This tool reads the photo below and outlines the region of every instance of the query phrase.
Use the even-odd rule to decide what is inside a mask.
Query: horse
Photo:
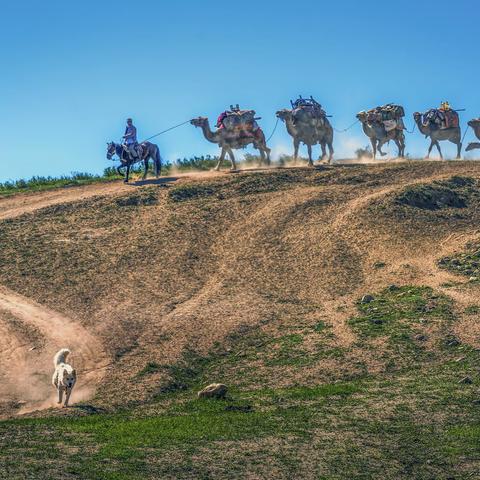
[[[141,161],[144,161],[144,172],[142,180],[145,180],[148,170],[150,157],[153,161],[156,178],[160,177],[162,160],[160,153],[159,147],[155,144],[148,142],[143,142],[141,145],[143,151],[142,155],[143,159],[139,157],[132,159],[129,152],[124,145],[113,142],[109,142],[107,145],[107,159],[111,160],[114,155],[118,156],[121,163],[117,168],[117,172],[124,177],[124,183],[128,183],[130,170],[131,166]],[[122,168],[126,168],[125,176],[121,171]]]

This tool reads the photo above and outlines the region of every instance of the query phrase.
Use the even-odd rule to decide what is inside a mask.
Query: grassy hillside
[[[51,206],[0,222],[0,284],[81,324],[100,340],[109,363],[93,397],[67,410],[51,409],[0,422],[0,477],[10,478],[229,478],[408,479],[474,478],[480,471],[480,400],[478,370],[480,347],[478,252],[480,209],[480,170],[474,162],[417,162],[375,166],[350,166],[312,170],[301,168],[184,179]],[[197,400],[196,392],[211,381],[227,383],[230,393],[226,401]],[[31,331],[24,346],[27,359],[50,347]],[[9,334],[18,339],[25,334],[25,326],[9,319]],[[9,415],[21,410],[21,403],[11,399],[1,407]],[[37,377],[47,382],[52,368],[39,362]]]

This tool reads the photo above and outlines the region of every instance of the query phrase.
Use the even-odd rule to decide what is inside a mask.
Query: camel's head
[[[413,115],[414,120],[417,121],[421,120],[422,117],[422,113],[418,112],[415,112]]]
[[[473,119],[469,121],[468,122],[468,126],[474,129],[476,129],[480,127],[480,118],[476,118],[478,119]]]
[[[277,119],[278,118],[283,121],[284,121],[292,116],[292,111],[288,109],[283,109],[276,112]]]
[[[190,123],[196,127],[201,127],[205,126],[208,122],[208,118],[204,117],[199,117],[191,120]]]
[[[356,116],[357,119],[362,123],[366,123],[367,121],[367,112],[365,111],[360,111]]]

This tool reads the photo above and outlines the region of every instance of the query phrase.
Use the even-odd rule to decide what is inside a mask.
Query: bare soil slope
[[[51,373],[51,359],[57,347],[70,346],[80,366],[80,384],[91,389],[102,380],[91,403],[105,408],[142,402],[178,386],[171,365],[184,365],[188,358],[206,357],[214,350],[228,355],[231,344],[254,331],[269,347],[263,356],[247,359],[229,379],[240,387],[259,388],[337,381],[367,372],[382,372],[391,367],[381,340],[365,349],[348,320],[356,313],[356,303],[364,294],[377,292],[392,284],[430,286],[455,298],[458,313],[477,303],[480,290],[476,284],[454,286],[459,277],[437,267],[441,257],[463,250],[468,242],[479,240],[480,211],[476,185],[457,194],[465,199],[463,206],[450,205],[447,199],[421,207],[409,205],[408,188],[464,176],[476,183],[480,178],[480,166],[473,162],[418,162],[388,165],[335,167],[320,170],[286,169],[197,178],[185,177],[173,184],[163,183],[134,188],[118,184],[100,185],[0,200],[0,330],[0,366],[8,392],[0,391],[3,413],[14,413],[49,405],[53,392],[39,389],[46,402],[13,387],[16,376],[8,373],[19,367],[41,385]],[[478,349],[480,345],[477,317],[460,314],[454,329],[461,341]],[[301,350],[285,350],[285,342],[293,341],[301,329]],[[318,330],[325,327],[331,333],[320,342]],[[434,349],[436,329],[429,331],[430,348]],[[256,374],[243,375],[246,363]]]

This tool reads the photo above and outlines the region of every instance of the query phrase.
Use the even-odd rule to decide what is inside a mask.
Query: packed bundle
[[[312,96],[308,99],[305,99],[300,96],[295,102],[291,101],[292,109],[292,114],[294,123],[308,123],[314,126],[323,126],[326,115],[326,112],[322,108],[321,104],[314,100]]]
[[[442,108],[438,109],[434,108],[429,110],[423,114],[423,122],[424,126],[428,126],[439,129],[458,128],[460,123],[459,120],[459,116],[458,112],[450,108]]]
[[[386,104],[386,105],[375,107],[377,108],[372,109],[367,112],[367,121],[370,123],[377,123],[382,124],[387,132],[395,129],[399,129],[403,130],[404,126],[402,118],[405,116],[404,108],[402,106],[394,104]]]

